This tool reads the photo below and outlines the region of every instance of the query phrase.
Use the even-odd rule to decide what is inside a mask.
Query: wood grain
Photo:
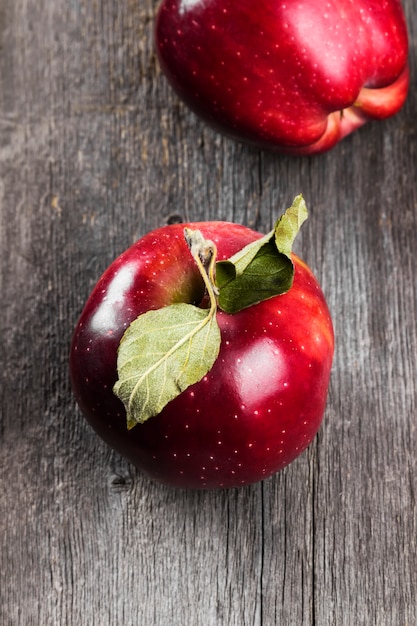
[[[412,83],[407,104],[396,118],[368,125],[327,154],[312,158],[285,158],[242,146],[213,133],[179,103],[160,74],[151,45],[156,1],[1,0],[0,7],[0,287],[2,310],[0,321],[1,380],[0,463],[0,623],[5,626],[167,626],[357,626],[411,626],[416,623],[417,555],[417,405],[416,175],[416,35],[417,9],[411,0],[403,0],[409,24]],[[184,219],[229,219],[266,230],[300,190],[309,202],[310,218],[295,246],[322,282],[334,319],[337,343],[328,407],[321,431],[308,451],[284,471],[263,483],[240,490],[199,493],[174,491],[150,482],[104,445],[84,422],[71,395],[67,364],[71,332],[91,287],[112,259],[141,235],[177,214]]]

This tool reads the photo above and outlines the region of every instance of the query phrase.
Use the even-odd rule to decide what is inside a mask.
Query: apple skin
[[[157,14],[155,29],[155,45],[161,68],[176,92],[192,110],[217,130],[238,140],[290,154],[312,154],[326,151],[347,135],[371,119],[382,119],[397,113],[406,99],[409,83],[407,28],[400,0],[314,0],[163,0]]]
[[[76,327],[71,346],[70,367],[73,390],[79,406],[94,429],[109,445],[154,479],[171,486],[203,489],[241,486],[264,479],[287,465],[307,447],[319,429],[325,407],[334,347],[332,320],[322,292],[310,269],[294,255],[295,273],[293,286],[286,294],[277,296],[232,315],[217,311],[222,340],[219,356],[207,375],[168,404],[160,414],[128,430],[124,406],[111,390],[116,380],[117,349],[124,331],[139,314],[179,301],[199,304],[204,294],[203,282],[184,238],[184,227],[197,228],[218,246],[218,261],[227,258],[262,235],[244,226],[225,222],[202,222],[165,226],[144,236],[112,263],[102,276],[89,297]]]

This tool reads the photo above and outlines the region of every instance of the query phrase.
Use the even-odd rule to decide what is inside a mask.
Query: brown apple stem
[[[218,290],[215,284],[215,270],[217,255],[217,249],[215,243],[211,240],[204,238],[201,231],[185,228],[184,233],[185,239],[192,255],[199,269],[205,284],[206,290],[210,300],[210,307],[213,311],[217,310],[217,302]]]

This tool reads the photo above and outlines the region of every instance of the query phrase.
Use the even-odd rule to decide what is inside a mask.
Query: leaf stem
[[[206,239],[202,235],[201,231],[185,228],[184,233],[185,239],[202,277],[210,300],[210,311],[209,316],[212,317],[217,310],[217,302],[218,290],[215,284],[215,271],[217,255],[217,248],[215,244],[212,240]]]

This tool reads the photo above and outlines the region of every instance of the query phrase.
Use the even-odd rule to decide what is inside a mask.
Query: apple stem
[[[184,236],[191,253],[196,263],[204,282],[210,301],[210,315],[214,314],[217,309],[217,298],[219,291],[215,284],[215,271],[217,255],[217,248],[213,240],[205,239],[201,231],[184,228]]]

